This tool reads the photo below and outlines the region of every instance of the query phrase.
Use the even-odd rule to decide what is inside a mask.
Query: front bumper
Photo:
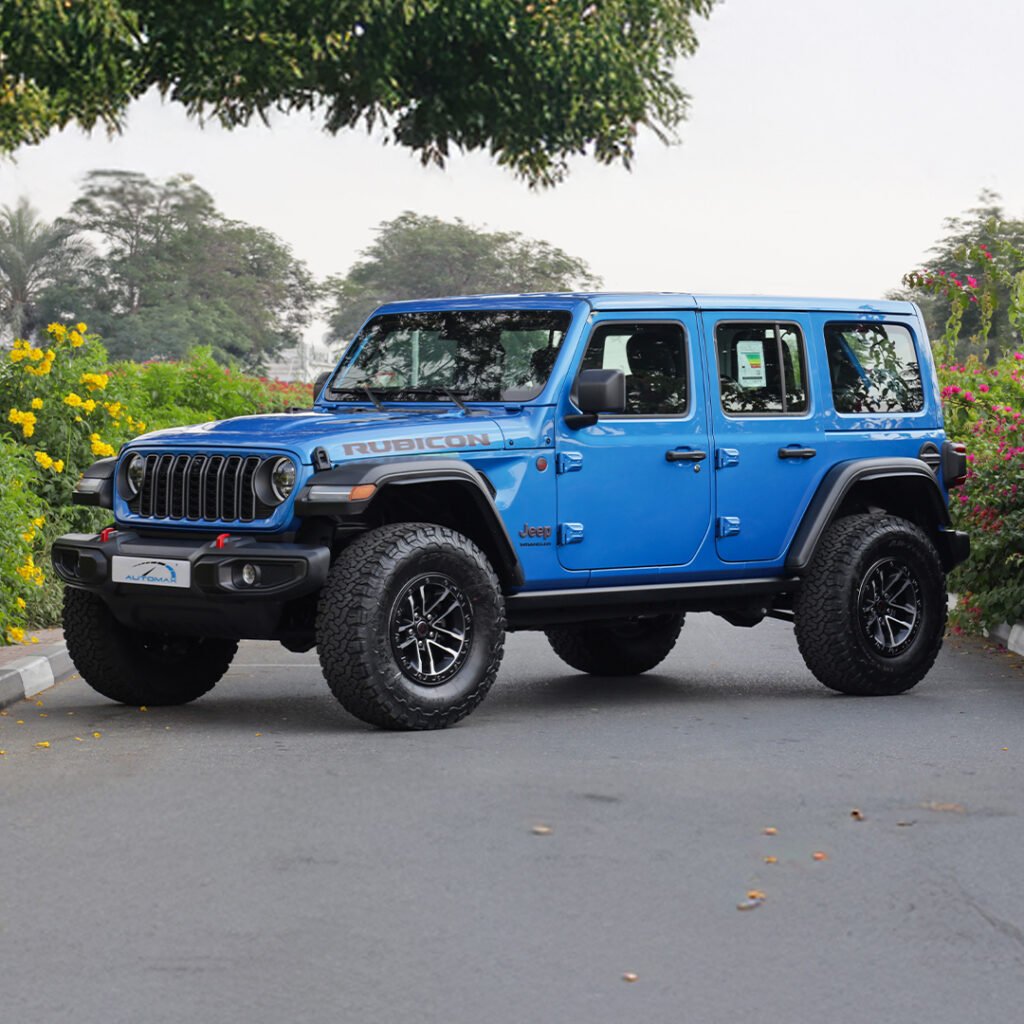
[[[286,607],[317,592],[325,582],[330,565],[329,547],[297,543],[273,543],[246,536],[228,536],[218,545],[217,539],[151,537],[131,530],[118,530],[103,534],[69,534],[58,538],[50,552],[55,571],[67,585],[97,593],[122,623],[142,629],[237,638],[277,638],[285,631],[283,620]],[[116,582],[112,577],[113,559],[119,555],[133,560],[189,562],[189,586],[172,588],[146,583]],[[241,571],[246,564],[256,567],[256,581],[246,585]]]

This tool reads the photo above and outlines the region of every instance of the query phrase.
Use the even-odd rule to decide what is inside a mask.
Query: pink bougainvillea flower
[[[968,276],[966,280],[968,287],[976,288],[978,283],[976,278],[972,276]]]
[[[990,389],[989,385],[983,383],[979,385],[979,391],[986,394]]]
[[[964,399],[968,402],[974,402],[975,398],[974,394],[970,391],[966,391],[964,394]]]

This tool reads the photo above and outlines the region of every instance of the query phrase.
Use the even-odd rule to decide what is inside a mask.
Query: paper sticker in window
[[[766,374],[763,342],[758,340],[737,341],[735,350],[737,365],[737,382],[741,388],[763,388],[767,386],[767,378]]]

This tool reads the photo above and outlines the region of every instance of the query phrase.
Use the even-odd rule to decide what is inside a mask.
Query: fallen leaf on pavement
[[[762,900],[766,899],[766,895],[763,891],[752,889],[747,892],[747,898],[751,900]]]
[[[638,975],[633,972],[625,972],[622,977],[624,981],[629,982],[636,982],[638,979]]]
[[[824,861],[828,859],[828,855],[822,851],[816,851],[812,854],[812,858],[816,861]]]
[[[749,900],[738,904],[737,905],[737,910],[742,911],[749,911],[758,908],[763,905],[764,900]]]
[[[140,712],[146,712],[148,711],[148,707],[146,706],[140,706],[139,709]]]
[[[898,821],[897,824],[898,827],[908,827],[914,825],[916,822],[916,820],[906,820],[902,821]]]
[[[548,826],[544,825],[535,825],[532,829],[532,833],[540,836],[552,834],[552,829]]]
[[[83,738],[81,737],[76,736],[74,737],[73,737],[75,741],[80,742],[84,742]]]
[[[40,741],[34,744],[38,748],[50,748],[50,741]]]
[[[925,809],[940,812],[966,813],[966,807],[960,803],[931,801],[920,805]]]
[[[776,856],[765,856],[763,859],[764,863],[769,864],[773,864],[777,863],[778,859]]]
[[[865,816],[861,810],[857,808],[851,809],[850,815],[854,820],[861,821],[865,820]]]
[[[101,733],[97,731],[96,731],[92,733],[92,737],[97,739],[101,737]]]
[[[777,828],[773,827],[766,827],[762,829],[762,834],[768,836],[772,836],[777,835]]]

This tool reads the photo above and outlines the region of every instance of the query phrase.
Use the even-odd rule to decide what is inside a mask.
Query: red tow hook
[[[108,527],[101,530],[100,537],[101,543],[105,543],[109,541],[111,535],[116,532],[116,528],[112,527]]]
[[[223,549],[225,545],[225,541],[230,537],[230,533],[221,533],[216,537],[215,542],[215,547],[218,549]]]

